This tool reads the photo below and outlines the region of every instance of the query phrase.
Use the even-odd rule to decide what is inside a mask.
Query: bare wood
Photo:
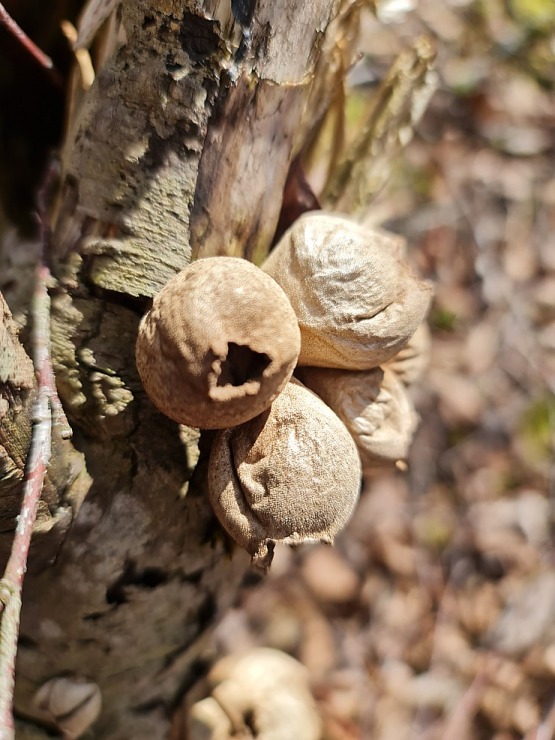
[[[199,177],[191,219],[192,244],[195,255],[202,257],[217,255],[244,256],[259,264],[266,255],[277,224],[289,165],[303,143],[306,132],[301,124],[314,79],[314,70],[323,43],[325,30],[337,11],[340,3],[323,0],[287,2],[287,6],[266,0],[257,5],[256,23],[250,31],[247,56],[231,70],[233,82],[221,88],[214,115],[211,121],[200,165]]]

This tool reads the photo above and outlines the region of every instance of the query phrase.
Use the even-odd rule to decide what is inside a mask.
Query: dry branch
[[[10,740],[15,736],[12,710],[16,660],[21,606],[21,594],[33,529],[46,471],[51,451],[51,428],[52,424],[51,399],[56,396],[50,357],[50,302],[46,286],[48,271],[41,266],[38,270],[33,305],[34,331],[34,361],[38,382],[38,394],[34,405],[32,442],[27,463],[23,499],[9,559],[0,584],[0,740]]]
[[[49,70],[53,68],[53,62],[27,35],[8,13],[2,4],[0,4],[0,25],[4,25],[11,34],[16,37],[29,54],[42,66]]]

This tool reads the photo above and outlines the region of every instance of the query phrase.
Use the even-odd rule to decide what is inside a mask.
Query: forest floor
[[[429,370],[414,397],[421,419],[406,472],[385,472],[366,481],[357,513],[333,549],[318,546],[298,551],[279,550],[269,575],[257,587],[246,587],[215,635],[220,655],[260,645],[276,647],[298,658],[307,668],[326,725],[325,740],[514,740],[546,740],[555,736],[555,551],[554,546],[555,322],[555,7],[551,1],[479,2],[422,0],[415,11],[388,25],[367,21],[361,37],[362,49],[372,55],[365,63],[380,77],[397,51],[424,31],[437,43],[440,84],[415,138],[400,158],[394,177],[371,206],[369,216],[408,239],[412,259],[436,287],[430,318],[434,344]]]

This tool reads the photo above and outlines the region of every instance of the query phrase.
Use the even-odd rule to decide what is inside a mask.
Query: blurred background
[[[430,368],[413,396],[421,419],[406,471],[385,471],[367,480],[355,517],[333,549],[317,546],[296,551],[279,549],[268,577],[252,575],[216,632],[214,654],[220,656],[263,645],[278,648],[299,659],[307,668],[329,740],[514,740],[546,740],[555,736],[555,552],[553,548],[555,405],[555,2],[548,0],[388,0],[363,13],[357,65],[350,71],[346,125],[353,123],[398,54],[424,33],[437,48],[438,87],[411,143],[392,164],[392,176],[367,208],[366,218],[406,237],[411,259],[436,288],[430,319],[433,341]],[[82,2],[4,2],[4,6],[56,63],[57,74],[43,70],[0,28],[0,287],[18,320],[25,320],[20,277],[36,257],[31,212],[36,184],[49,154],[59,144],[63,131],[64,81],[73,55],[59,27],[59,18],[75,19]]]

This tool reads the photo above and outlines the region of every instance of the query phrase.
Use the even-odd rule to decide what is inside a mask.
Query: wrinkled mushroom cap
[[[274,542],[279,541],[290,544],[319,540],[330,543],[350,518],[359,494],[361,474],[360,462],[356,447],[344,424],[317,396],[297,382],[290,382],[272,404],[271,408],[258,417],[238,427],[220,432],[214,441],[209,464],[208,480],[210,500],[218,518],[230,535],[253,556],[253,564],[264,569],[271,564]]]
[[[188,722],[190,740],[212,739],[227,740],[233,737],[251,737],[251,731],[258,738],[267,738],[273,740],[319,740],[321,736],[321,723],[314,699],[310,691],[308,672],[300,663],[281,651],[268,648],[255,648],[246,653],[223,658],[214,666],[209,675],[209,680],[213,687],[211,696],[193,705]]]
[[[417,278],[403,259],[403,244],[398,237],[388,236],[384,231],[371,231],[346,218],[322,212],[310,212],[298,219],[284,235],[261,268],[274,278],[286,292],[298,318],[302,340],[299,364],[350,369],[368,369],[379,366],[398,352],[408,341],[426,314],[431,296],[431,287]]]
[[[406,458],[417,424],[417,416],[412,403],[401,381],[391,369],[386,367],[363,371],[351,371],[322,368],[299,368],[299,378],[332,409],[348,428],[358,448],[364,470],[388,463],[393,463]]]
[[[266,409],[290,378],[300,350],[300,336],[296,317],[285,294],[273,279],[252,264],[240,258],[214,257],[196,261],[172,278],[155,298],[151,309],[141,321],[136,348],[137,366],[145,389],[153,403],[165,414],[176,421],[190,426],[211,429],[234,426],[254,417]]]

